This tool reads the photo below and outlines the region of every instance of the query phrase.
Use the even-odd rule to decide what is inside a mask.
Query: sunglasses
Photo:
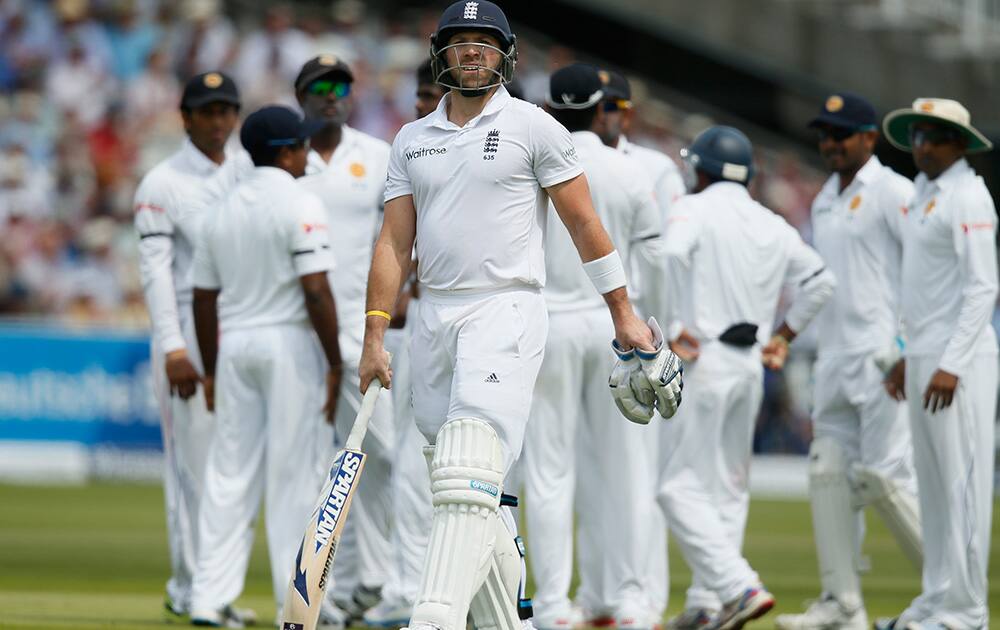
[[[606,112],[610,112],[627,110],[632,108],[632,101],[625,99],[612,99],[604,101],[603,106],[603,110]]]
[[[954,129],[945,127],[921,128],[917,128],[911,127],[909,134],[911,146],[918,146],[926,143],[934,145],[939,145],[951,143],[958,143],[961,139],[961,133]]]
[[[339,98],[344,98],[350,94],[351,84],[348,82],[337,82],[326,80],[315,81],[309,84],[306,89],[307,93],[321,97],[325,97],[332,93]]]

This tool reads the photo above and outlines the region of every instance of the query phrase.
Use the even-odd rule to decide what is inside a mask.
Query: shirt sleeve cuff
[[[168,354],[177,350],[186,349],[186,343],[182,336],[178,334],[169,335],[162,339],[159,343],[160,348],[164,355]]]

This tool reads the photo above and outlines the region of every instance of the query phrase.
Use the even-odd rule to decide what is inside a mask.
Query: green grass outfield
[[[168,573],[161,488],[154,486],[122,485],[96,485],[73,487],[0,486],[0,629],[21,629],[176,628],[185,626],[167,623],[162,612],[163,584]],[[817,595],[818,585],[808,506],[805,502],[756,501],[752,502],[746,546],[747,556],[778,600],[777,610],[751,627],[770,628],[775,613],[798,611],[803,601]],[[898,613],[916,592],[920,581],[877,518],[872,517],[865,549],[873,569],[862,581],[869,613],[873,617]],[[274,616],[263,536],[258,535],[244,595],[239,604],[255,608],[265,622]],[[675,614],[683,604],[683,594],[690,577],[686,566],[672,544],[670,615]],[[995,504],[990,578],[1000,577],[1000,510]],[[992,626],[1000,629],[1000,580],[991,579],[989,596],[993,611]]]

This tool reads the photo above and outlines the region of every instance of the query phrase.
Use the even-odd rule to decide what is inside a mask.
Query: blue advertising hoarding
[[[149,450],[162,448],[157,410],[151,384],[148,335],[136,333],[121,334],[101,329],[77,330],[60,326],[0,324],[0,442],[74,442],[91,448],[100,447]]]

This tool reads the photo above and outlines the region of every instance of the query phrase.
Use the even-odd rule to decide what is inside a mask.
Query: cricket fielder
[[[969,111],[958,102],[944,99],[922,98],[915,101],[912,108],[893,111],[882,125],[892,145],[912,153],[919,173],[915,181],[915,193],[903,217],[902,312],[907,338],[904,359],[895,366],[886,384],[890,395],[908,400],[924,542],[922,592],[898,619],[878,622],[877,627],[966,630],[989,626],[987,570],[991,529],[997,388],[998,384],[997,341],[991,322],[998,291],[995,206],[983,181],[969,165],[964,155],[991,150],[992,144],[971,125]]]
[[[381,219],[389,144],[345,125],[352,109],[351,88],[355,77],[347,63],[333,55],[319,55],[304,64],[295,82],[296,95],[307,119],[324,122],[324,126],[312,137],[305,176],[298,184],[324,201],[330,233],[330,242],[338,260],[337,268],[328,278],[336,300],[344,371],[334,427],[339,448],[348,435],[361,404],[357,367],[362,348],[365,291],[373,245]],[[355,620],[378,601],[390,560],[389,533],[391,510],[390,480],[395,434],[390,392],[384,392],[374,410],[362,448],[366,454],[365,477],[352,503],[351,517],[346,523],[333,568],[333,584],[326,592],[332,601],[321,613],[321,623]]]
[[[256,165],[203,226],[196,250],[193,272],[195,326],[203,360],[206,401],[210,410],[216,402],[216,433],[209,450],[199,521],[200,543],[192,597],[192,622],[196,625],[234,627],[226,610],[242,591],[254,533],[253,526],[262,496],[266,496],[265,519],[274,595],[280,610],[302,536],[302,525],[311,513],[324,480],[315,459],[328,454],[328,446],[316,439],[324,421],[333,422],[342,375],[336,309],[326,276],[334,264],[329,242],[327,216],[319,199],[299,187],[294,178],[304,175],[309,137],[316,131],[315,124],[304,123],[291,109],[267,106],[248,117],[241,128],[241,141]]]
[[[548,195],[571,235],[588,274],[611,310],[617,343],[632,364],[621,366],[638,384],[614,390],[628,409],[645,404],[646,420],[653,414],[647,401],[654,397],[662,415],[672,415],[680,383],[674,369],[666,379],[665,361],[675,358],[661,346],[657,353],[649,327],[636,317],[628,300],[622,263],[591,204],[588,187],[568,131],[536,106],[510,97],[503,84],[511,80],[516,60],[516,40],[502,11],[493,2],[457,2],[445,10],[431,41],[436,79],[450,89],[433,114],[404,126],[393,143],[389,164],[384,224],[376,246],[369,279],[365,344],[360,368],[362,390],[375,378],[392,382],[383,339],[398,292],[409,271],[414,241],[422,293],[411,345],[413,405],[417,424],[434,448],[430,464],[435,509],[427,555],[410,628],[461,630],[470,611],[477,628],[521,628],[522,566],[513,538],[515,523],[508,510],[500,510],[502,480],[521,450],[535,380],[541,363],[548,320],[540,290],[545,280],[543,244]],[[650,372],[633,370],[635,347],[650,352]]]
[[[577,603],[592,614],[611,614],[620,627],[651,628],[660,621],[650,613],[642,570],[651,540],[646,531],[648,510],[657,510],[652,502],[654,469],[645,427],[617,422],[618,411],[603,387],[615,358],[607,352],[607,339],[614,331],[605,304],[582,270],[569,235],[550,208],[546,238],[546,284],[544,292],[551,329],[535,390],[523,455],[527,523],[535,587],[533,624],[540,629],[568,629],[583,619],[576,618],[568,596],[573,567],[574,495],[579,486],[578,551],[581,581]],[[661,220],[649,182],[635,176],[630,159],[603,144],[593,130],[603,123],[603,85],[595,66],[574,63],[552,74],[545,109],[569,131],[589,185],[595,209],[626,264],[633,263],[656,287],[655,296],[663,296]],[[666,526],[657,531],[666,546]]]
[[[878,137],[878,122],[874,107],[861,97],[847,92],[831,95],[810,125],[819,135],[819,150],[832,174],[812,204],[812,221],[815,246],[838,281],[837,291],[818,316],[818,358],[814,372],[814,436],[810,451],[810,496],[822,594],[803,614],[778,616],[775,623],[782,630],[865,630],[868,626],[860,585],[859,562],[864,528],[863,507],[871,505],[882,517],[906,554],[920,567],[922,551],[909,425],[903,406],[886,394],[882,385],[884,374],[899,357],[898,300],[903,210],[913,194],[912,182],[880,163],[873,153]]]
[[[674,627],[734,630],[770,611],[774,601],[741,553],[749,500],[748,484],[754,426],[762,396],[762,357],[777,368],[795,332],[803,329],[833,293],[835,281],[816,252],[804,244],[798,232],[778,216],[752,199],[746,187],[753,176],[753,150],[748,138],[735,128],[719,126],[702,131],[682,154],[693,177],[692,193],[674,203],[666,230],[668,312],[673,350],[686,361],[685,405],[676,419],[661,431],[659,502],[694,576],[683,614],[671,622]],[[777,334],[770,335],[783,285],[797,285],[798,292]]]
[[[234,81],[220,72],[211,72],[195,76],[185,85],[180,106],[187,138],[178,151],[155,167],[142,179],[135,195],[135,224],[139,239],[140,272],[153,330],[151,349],[154,391],[160,411],[165,456],[164,487],[172,575],[167,583],[165,608],[176,616],[188,615],[197,546],[198,507],[201,497],[207,451],[215,425],[198,390],[201,366],[191,314],[192,287],[191,272],[194,246],[204,212],[210,210],[233,187],[240,172],[252,168],[244,152],[226,148],[227,141],[238,121],[240,98]]]

